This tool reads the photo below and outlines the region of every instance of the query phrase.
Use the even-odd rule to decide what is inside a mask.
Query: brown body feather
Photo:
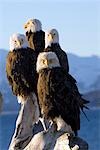
[[[26,36],[30,47],[31,48],[38,52],[39,53],[43,51],[45,47],[45,32],[41,30],[39,31],[38,31],[34,33],[33,34],[30,30],[30,32],[26,32]]]
[[[22,95],[26,96],[30,94],[30,93],[34,91],[36,93],[37,93],[37,89],[36,88],[38,76],[36,72],[36,63],[37,55],[32,49],[28,48],[24,49],[23,47],[22,49],[14,50],[11,52],[9,52],[7,57],[6,64],[6,70],[7,76],[9,83],[10,84],[12,88],[13,94],[17,96],[18,95]]]

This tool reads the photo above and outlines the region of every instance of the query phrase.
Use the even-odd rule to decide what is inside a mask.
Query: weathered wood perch
[[[52,132],[53,130],[51,129],[47,132],[39,132],[39,133],[34,135],[34,136],[30,142],[26,147],[26,148],[23,149],[26,150],[88,150],[88,144],[82,139],[78,137],[72,137],[69,139],[68,133],[64,133],[59,131],[60,132]]]
[[[87,142],[86,142],[82,139],[78,137],[70,137],[69,134],[62,131],[57,132],[54,132],[54,130],[53,126],[47,131],[43,131],[43,129],[41,123],[35,124],[34,128],[33,129],[34,111],[35,113],[34,108],[35,110],[34,104],[31,99],[25,102],[25,103],[21,105],[21,109],[16,123],[16,127],[15,132],[12,139],[9,149],[10,150],[79,150],[88,150],[88,146]]]

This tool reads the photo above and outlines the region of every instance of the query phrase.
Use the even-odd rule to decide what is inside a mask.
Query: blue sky
[[[99,55],[100,57],[100,1],[98,0],[46,0],[13,0],[0,0],[0,48],[4,48],[8,50],[9,50],[9,37],[14,33],[24,33],[23,24],[30,18],[37,18],[42,22],[43,30],[47,30],[52,28],[56,28],[59,32],[60,40],[60,44],[62,48],[63,49],[67,52],[75,53],[75,54],[83,56],[94,55]]]

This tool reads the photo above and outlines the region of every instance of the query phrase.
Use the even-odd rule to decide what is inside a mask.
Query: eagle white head
[[[35,32],[42,30],[42,25],[40,21],[41,20],[35,19],[31,19],[29,20],[24,24],[24,28],[26,32],[30,32],[30,31],[34,33]]]
[[[59,43],[59,34],[57,30],[56,29],[52,29],[50,30],[45,33],[45,47],[51,46],[52,43]]]
[[[28,44],[27,40],[25,36],[25,35],[17,33],[13,34],[10,38],[10,43],[9,41],[10,45],[10,51],[13,51],[15,48],[15,50],[21,48],[25,48],[29,47]]]
[[[60,67],[60,65],[57,55],[53,52],[43,52],[38,55],[36,68],[37,72],[38,72],[43,69],[48,68]]]

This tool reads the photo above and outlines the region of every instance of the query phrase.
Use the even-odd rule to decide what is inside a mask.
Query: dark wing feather
[[[82,111],[83,111],[83,108],[87,108],[88,110],[87,106],[84,105],[89,103],[89,101],[84,99],[83,97],[82,99],[82,93],[81,95],[76,84],[76,80],[69,74],[65,75],[67,76],[67,80],[70,81],[70,86],[73,92],[73,94],[77,96],[77,100]]]
[[[41,30],[42,31],[38,31],[34,33],[33,34],[30,30],[29,34],[27,31],[26,34],[26,35],[30,48],[34,49],[34,51],[36,51],[38,53],[42,52],[44,50],[45,46],[45,32]]]
[[[54,116],[59,116],[58,112],[56,111],[55,106],[53,102],[53,95],[50,94],[50,84],[49,86],[50,82],[50,78],[51,70],[49,69],[44,69],[39,72],[38,85],[37,83],[38,94],[39,104],[41,109],[41,113],[43,116],[43,117],[47,119],[52,119],[56,117]]]
[[[9,83],[12,87],[12,90],[15,95],[26,95],[33,91],[36,91],[37,76],[36,71],[36,56],[32,49],[28,48],[26,49],[22,49],[14,50],[13,52],[9,52],[7,57],[6,66],[6,70],[7,76]]]
[[[63,51],[59,45],[56,45],[56,47],[53,46],[53,50],[54,49],[57,56],[60,62],[61,67],[62,67],[67,71],[65,72],[69,72],[69,66],[67,54]]]
[[[63,51],[58,43],[54,43],[56,44],[52,44],[51,47],[47,47],[44,51],[48,51],[46,52],[50,51],[55,52],[59,60],[61,67],[63,67],[66,71],[68,74],[69,70],[69,66],[67,54]]]
[[[61,115],[61,116],[67,124],[71,125],[72,128],[75,132],[80,129],[80,108],[77,100],[77,96],[75,94],[74,96],[73,90],[71,86],[70,80],[66,77],[66,71],[61,68],[55,68],[51,70],[53,71],[52,72],[50,76],[51,76],[50,79],[50,90],[51,88],[50,94],[53,95],[54,102],[56,106],[57,110],[58,108],[59,115]]]
[[[36,52],[37,50],[39,53],[43,51],[45,47],[45,32],[41,30],[42,31],[37,31],[35,34],[34,32],[33,41]]]

